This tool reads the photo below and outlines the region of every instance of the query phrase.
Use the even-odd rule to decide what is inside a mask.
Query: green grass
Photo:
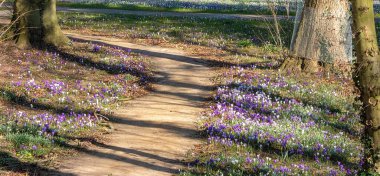
[[[39,127],[31,125],[24,125],[20,126],[15,122],[10,122],[0,125],[0,135],[5,136],[5,139],[10,143],[12,147],[20,157],[29,160],[33,160],[36,158],[44,156],[50,153],[54,146],[51,139],[47,138],[43,136],[38,133],[38,129]]]
[[[128,10],[137,11],[146,11],[167,12],[171,12],[192,13],[212,13],[233,14],[245,14],[266,15],[270,15],[272,14],[270,10],[257,10],[253,11],[241,10],[208,10],[189,8],[171,8],[155,7],[143,5],[130,5],[122,4],[124,5],[116,4],[110,4],[98,3],[90,4],[80,3],[58,2],[58,6],[64,7],[79,8],[85,8],[106,9]],[[286,15],[286,12],[279,11],[277,15]],[[295,15],[295,13],[291,11],[291,15]]]
[[[112,37],[128,39],[154,39],[174,43],[178,42],[183,43],[197,45],[212,47],[234,52],[243,53],[247,53],[251,52],[252,47],[263,46],[272,46],[275,42],[272,36],[273,32],[273,24],[270,22],[255,20],[246,21],[242,20],[232,20],[222,19],[224,20],[174,17],[156,17],[146,16],[124,15],[98,14],[66,13],[60,12],[59,15],[62,27],[67,30],[80,31],[90,31],[102,35],[108,35]],[[293,23],[290,21],[281,21],[282,31],[282,41],[290,41],[291,34],[293,29]],[[287,42],[284,46],[288,46]],[[266,49],[274,49],[270,47]]]
[[[6,135],[6,138],[13,146],[18,152],[17,153],[22,156],[31,158],[34,157],[38,157],[46,155],[52,150],[52,144],[51,140],[49,140],[41,136],[37,135],[33,135],[26,133],[12,133],[14,134],[10,134]]]

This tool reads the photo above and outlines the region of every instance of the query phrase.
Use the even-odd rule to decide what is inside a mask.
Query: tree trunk
[[[300,19],[296,23],[290,49],[290,55],[294,58],[303,60],[302,65],[301,64],[303,71],[314,73],[319,71],[319,66],[318,62],[332,64],[335,62],[341,62],[343,61],[348,63],[348,61],[352,54],[351,52],[352,48],[350,39],[351,33],[350,22],[349,24],[350,14],[349,12],[350,6],[347,0],[305,0],[303,6],[302,13],[298,12]],[[281,69],[287,69],[284,65]],[[302,8],[301,4],[298,8]]]
[[[355,44],[357,59],[357,68],[356,72],[357,74],[355,78],[358,86],[361,91],[361,99],[363,103],[363,117],[366,123],[366,131],[372,140],[371,152],[372,166],[375,166],[373,171],[380,173],[380,162],[379,158],[380,154],[379,149],[380,151],[380,58],[376,34],[374,18],[373,0],[352,0],[353,6],[354,29],[355,33],[356,45]]]
[[[55,46],[59,46],[67,44],[69,40],[63,33],[60,28],[57,17],[56,12],[56,0],[16,0],[14,4],[14,10],[13,19],[12,19],[15,23],[15,27],[14,32],[15,36],[14,38],[17,45],[22,48],[27,48],[33,46],[51,45]]]

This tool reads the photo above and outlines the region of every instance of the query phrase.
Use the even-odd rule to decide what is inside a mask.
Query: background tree
[[[281,70],[302,70],[306,72],[316,73],[319,69],[319,61],[326,64],[323,66],[332,66],[332,64],[337,63],[348,62],[352,55],[352,46],[350,20],[350,6],[348,0],[304,0],[302,5],[298,4],[298,10],[297,15],[299,19],[296,19],[296,24],[290,49],[290,58],[285,60],[282,66]]]
[[[16,0],[14,4],[14,12],[12,20],[15,25],[14,33],[15,37],[14,38],[18,46],[23,48],[32,46],[39,46],[44,44],[58,46],[66,44],[70,41],[63,33],[58,23],[56,12],[56,0]]]
[[[379,152],[380,148],[380,58],[376,32],[374,18],[373,0],[352,0],[355,37],[356,39],[355,45],[357,58],[357,66],[356,75],[358,87],[361,91],[361,99],[363,103],[363,114],[366,124],[366,131],[371,138],[372,144],[370,152],[370,156],[376,172],[380,173],[380,162],[379,158],[380,154]]]

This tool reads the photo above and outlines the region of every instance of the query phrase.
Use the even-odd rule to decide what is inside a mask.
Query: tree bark
[[[352,0],[353,5],[354,33],[356,41],[355,44],[357,59],[357,68],[356,72],[357,74],[355,78],[358,86],[361,91],[361,99],[363,103],[363,117],[366,123],[366,133],[370,136],[372,143],[370,150],[371,151],[370,156],[373,170],[380,174],[380,162],[379,158],[380,154],[379,149],[380,151],[380,58],[374,19],[373,0]]]
[[[22,48],[27,48],[33,46],[51,45],[56,46],[60,46],[69,43],[69,39],[64,35],[58,23],[58,19],[56,13],[56,0],[16,0],[14,4],[14,10],[12,19],[15,24],[14,35],[14,39],[17,45]]]
[[[298,64],[302,63],[302,70],[306,72],[314,73],[319,71],[319,62],[331,64],[344,61],[348,63],[349,58],[351,58],[351,41],[347,41],[349,37],[348,34],[351,35],[351,30],[349,20],[350,17],[349,12],[350,6],[347,0],[305,0],[304,3],[302,13],[300,14],[301,18],[296,24],[290,49],[291,56],[296,59],[302,59],[303,62],[297,62]],[[283,67],[281,68],[285,69],[287,68]]]

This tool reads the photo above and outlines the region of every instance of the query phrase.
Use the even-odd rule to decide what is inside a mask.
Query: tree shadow
[[[115,123],[134,126],[150,128],[156,128],[163,129],[175,134],[179,134],[187,138],[198,138],[197,134],[200,133],[196,130],[190,129],[182,127],[168,123],[157,123],[149,121],[136,120],[114,116],[108,116],[110,122]],[[100,152],[87,149],[65,143],[61,143],[58,139],[57,143],[63,147],[77,150],[86,154],[95,156],[101,158],[105,158],[124,162],[154,170],[163,172],[172,173],[178,173],[178,170],[165,167],[142,161],[135,159],[120,156],[113,154]],[[168,163],[179,163],[180,165],[184,165],[180,161],[168,158],[163,157],[145,152],[140,151],[132,149],[118,147],[100,143],[95,141],[94,138],[80,138],[63,136],[67,139],[73,140],[77,139],[81,141],[88,141],[99,147],[100,147],[117,151],[121,151],[127,154],[137,155],[148,158]],[[60,109],[51,105],[39,104],[35,104],[33,109],[52,111],[56,113],[61,112],[73,112],[71,111],[66,111],[66,109]],[[30,108],[30,101],[27,101],[27,98],[23,97],[18,97],[15,95],[12,96],[16,96],[12,101],[12,103]],[[46,175],[65,175],[64,173],[56,172],[52,170],[44,170],[40,167],[36,167],[33,171],[40,173],[47,173]],[[43,175],[45,174],[37,174],[39,175]]]
[[[268,4],[238,3],[233,4],[213,2],[208,2],[186,1],[168,0],[163,2],[159,1],[151,1],[148,3],[150,7],[167,8],[170,10],[175,10],[179,8],[191,9],[198,13],[203,13],[214,12],[223,13],[240,14],[238,13],[247,14],[252,14],[254,13],[260,15],[271,15],[272,13],[269,8]],[[127,4],[119,5],[120,9],[126,9],[132,11],[141,11],[141,5]],[[278,4],[275,8],[277,15],[286,15],[286,8],[285,4]],[[101,3],[97,3],[95,4],[91,4],[90,8],[94,8],[111,10],[107,4]],[[80,7],[84,8],[89,6],[85,4],[75,3],[75,7]],[[290,6],[294,12],[295,9],[295,5],[292,1]],[[162,10],[157,9],[155,10],[161,12]],[[146,12],[151,12],[149,11],[143,11]]]
[[[172,79],[171,78],[175,76],[185,78],[190,76],[188,75],[182,75],[180,76],[167,73],[166,73],[162,71],[155,71],[154,74],[155,80],[155,84],[162,85],[164,85],[174,87],[179,87],[184,88],[195,89],[205,91],[210,91],[214,89],[216,87],[209,85],[211,86],[192,84],[192,83],[176,81]],[[209,79],[206,76],[202,78]],[[196,71],[196,69],[193,70]],[[191,77],[193,77],[192,74]]]
[[[101,41],[88,39],[82,39],[71,36],[69,38],[77,42],[88,42],[109,47],[117,47],[123,49],[131,49],[132,52],[152,57],[164,58],[172,60],[195,65],[210,67],[231,67],[235,66],[244,67],[252,67],[252,65],[257,65],[257,68],[262,69],[274,69],[278,67],[276,67],[265,65],[261,65],[256,62],[244,64],[240,64],[224,61],[218,60],[214,60],[197,57],[192,57],[183,55],[166,53],[163,52],[144,50],[132,47],[127,48],[119,45],[116,45]]]
[[[117,124],[122,124],[126,125],[142,127],[151,128],[158,128],[166,130],[172,133],[179,134],[183,134],[183,136],[191,138],[197,138],[199,131],[192,129],[185,128],[175,125],[168,123],[156,123],[151,121],[135,120],[131,118],[114,116],[116,115],[103,114],[102,116],[106,116],[110,122]],[[74,110],[63,107],[57,107],[51,104],[40,103],[29,100],[29,98],[25,96],[20,96],[10,91],[5,90],[0,87],[0,92],[5,92],[8,96],[7,101],[13,105],[21,106],[28,109],[35,110],[42,110],[52,112],[56,114],[69,113],[73,112],[77,114],[85,113],[86,114],[94,114],[94,111],[86,111]],[[31,103],[34,106],[31,109]],[[189,98],[194,98],[193,96]]]
[[[272,21],[262,17],[257,17],[249,20],[221,19],[203,18],[208,16],[207,15],[201,14],[195,14],[189,13],[190,17],[184,17],[182,13],[177,16],[156,18],[158,17],[156,15],[148,16],[142,16],[131,14],[116,14],[121,11],[115,10],[115,13],[102,13],[90,19],[84,17],[76,16],[76,20],[87,22],[90,20],[94,23],[114,23],[118,27],[132,30],[131,26],[149,29],[147,32],[142,34],[143,38],[145,34],[151,32],[158,33],[162,33],[175,41],[180,41],[189,44],[223,49],[232,53],[246,54],[248,52],[239,52],[240,46],[266,46],[270,43],[276,43],[276,39],[273,32],[275,28]],[[291,20],[279,20],[280,34],[285,47],[289,46],[294,22]],[[217,41],[221,38],[232,38],[233,42],[221,43]],[[93,9],[85,9],[85,11],[93,11]],[[167,28],[167,30],[159,30],[162,28]],[[194,23],[195,19],[200,22]],[[265,16],[268,18],[274,18],[270,16]],[[141,21],[148,21],[145,23],[141,23]],[[188,33],[195,33],[190,36]],[[238,14],[236,18],[241,18]],[[195,16],[195,18],[190,16]]]
[[[210,97],[206,97],[199,95],[194,95],[186,93],[181,93],[168,91],[154,90],[154,92],[159,94],[171,96],[176,97],[182,98],[180,99],[185,100],[189,100],[195,102],[206,102],[206,101],[211,99]]]
[[[0,91],[3,95],[6,101],[7,102],[12,104],[13,105],[23,106],[24,107],[33,110],[44,110],[53,112],[58,114],[63,113],[71,113],[69,112],[83,113],[88,114],[93,113],[93,111],[87,110],[73,110],[68,107],[61,106],[55,106],[52,104],[42,103],[28,97],[24,95],[18,95],[17,93],[0,87]]]
[[[235,66],[237,65],[229,62],[221,61],[216,61],[200,58],[181,55],[172,54],[160,52],[145,50],[140,49],[131,47],[132,48],[128,48],[117,45],[107,43],[107,42],[96,41],[88,39],[81,39],[70,36],[69,38],[76,42],[89,42],[100,45],[110,47],[118,47],[124,49],[131,49],[132,52],[152,57],[164,58],[173,60],[181,62],[188,63],[196,65],[211,67],[224,67]]]
[[[332,122],[326,118],[320,117],[311,116],[307,118],[311,120],[312,120],[318,124],[323,125],[325,125],[329,126],[338,131],[342,131],[348,134],[356,137],[360,137],[360,131],[358,131],[347,125],[340,124],[336,122]],[[288,102],[294,98],[286,97],[285,97],[277,93],[270,92],[266,89],[262,87],[252,87],[250,91],[252,91],[249,93],[265,92],[271,99],[271,101],[274,101],[278,100],[281,102]],[[310,106],[315,107],[319,109],[329,109],[331,113],[332,112],[340,112],[340,110],[329,107],[312,102],[303,100],[304,99],[298,99],[296,100],[301,102],[303,106]],[[230,84],[229,87],[236,87],[237,85]]]
[[[141,120],[137,120],[133,118],[119,117],[115,115],[111,115],[109,116],[108,117],[110,122],[117,124],[121,124],[131,126],[141,127],[148,128],[153,128],[162,129],[166,130],[171,133],[180,135],[184,137],[189,138],[198,139],[200,131],[199,131],[195,129],[185,128],[180,126],[174,125],[169,122],[159,122],[161,123],[151,121]],[[134,116],[129,116],[132,117]]]
[[[43,167],[40,166],[36,164],[32,164],[21,161],[18,159],[12,156],[8,153],[1,151],[0,152],[0,170],[3,171],[7,171],[17,173],[17,174],[36,175],[46,176],[50,175],[69,176],[74,176],[74,174],[72,174],[61,172],[56,170]],[[0,174],[1,176],[1,171]]]
[[[76,150],[88,155],[94,156],[99,158],[103,158],[120,161],[149,169],[157,171],[169,173],[173,174],[177,174],[180,172],[176,169],[174,169],[142,161],[135,159],[129,158],[110,153],[106,153],[98,151],[92,150],[82,147],[73,145],[66,143],[60,143],[60,145],[64,146],[64,147]],[[93,141],[89,141],[92,143],[100,147],[120,151],[127,153],[134,154],[145,157],[157,160],[164,162],[173,164],[174,163],[178,163],[182,165],[184,164],[181,162],[167,158],[162,157],[144,152],[142,152],[137,150],[120,148],[120,147],[111,146],[99,143]],[[88,140],[82,138],[78,140]]]
[[[181,161],[164,157],[163,157],[149,153],[133,149],[119,147],[117,146],[108,145],[104,143],[99,142],[96,140],[92,138],[75,137],[71,137],[65,136],[63,137],[72,140],[78,140],[84,142],[89,142],[94,145],[105,149],[110,149],[114,151],[119,151],[123,152],[127,154],[133,154],[148,158],[160,161],[167,163],[181,163]]]
[[[226,137],[226,134],[222,134],[225,132],[214,132],[213,135],[221,137],[221,138],[226,138],[239,143],[243,143],[247,144],[253,148],[258,151],[265,152],[279,156],[285,156],[290,157],[294,156],[296,157],[301,155],[303,159],[304,158],[305,158],[310,161],[315,161],[316,157],[320,157],[320,154],[324,151],[315,150],[312,148],[305,149],[305,148],[297,148],[289,150],[285,150],[286,152],[285,154],[284,150],[280,144],[277,144],[270,141],[270,139],[266,139],[265,141],[258,141],[257,138],[251,137],[253,136],[248,137],[236,135],[237,136],[233,135],[232,134]],[[336,161],[342,162],[345,165],[349,167],[356,167],[358,163],[353,163],[350,159],[344,156],[339,155],[338,153],[332,152],[331,153],[323,154],[325,158],[326,157],[329,156],[329,159],[323,158],[319,158],[327,162]],[[298,149],[302,151],[303,152],[299,152]],[[203,133],[207,133],[206,131]]]
[[[135,68],[127,68],[123,65],[112,65],[102,62],[96,62],[91,60],[91,59],[73,54],[68,53],[56,47],[51,46],[46,49],[51,53],[55,53],[61,56],[60,58],[66,61],[73,62],[85,67],[92,68],[105,71],[109,74],[115,75],[120,74],[128,74],[139,77],[144,77],[149,79],[151,77],[145,73],[140,71]]]
[[[177,103],[167,102],[161,101],[149,100],[150,103],[164,104],[178,106],[184,106],[191,107],[195,107],[200,108],[198,107],[203,107],[202,105],[196,104],[189,104]]]

